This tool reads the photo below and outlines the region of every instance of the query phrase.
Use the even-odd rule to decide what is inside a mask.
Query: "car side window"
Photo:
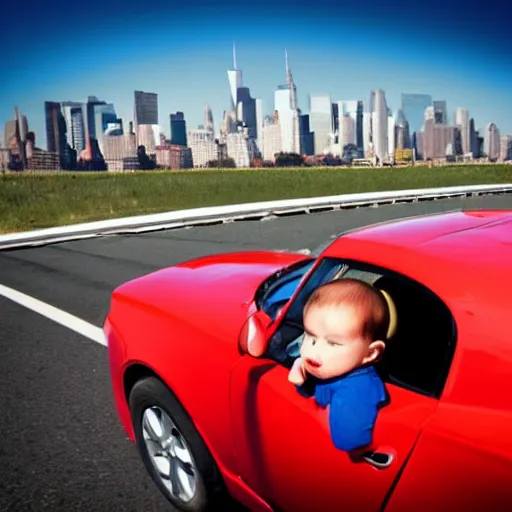
[[[340,260],[332,258],[325,258],[320,260],[307,279],[288,309],[277,330],[270,340],[269,347],[266,355],[271,359],[275,360],[290,368],[293,362],[296,357],[290,349],[290,345],[294,342],[298,342],[304,331],[303,326],[303,308],[308,298],[315,289],[322,284],[329,281],[342,274],[347,265]]]
[[[277,330],[270,341],[268,356],[289,368],[299,353],[303,335],[302,310],[307,299],[316,287],[334,278],[352,278],[359,279],[387,292],[393,299],[397,312],[397,328],[393,337],[386,342],[386,348],[382,360],[377,363],[376,368],[385,382],[425,395],[438,398],[442,392],[452,358],[456,340],[456,327],[452,314],[442,300],[430,290],[421,284],[405,276],[382,268],[353,261],[326,259],[313,272],[291,305]]]
[[[257,298],[258,307],[264,311],[270,318],[275,319],[279,310],[284,306],[293,295],[305,274],[309,271],[315,262],[315,259],[300,262],[285,270],[280,271],[270,278],[267,282],[263,284]]]

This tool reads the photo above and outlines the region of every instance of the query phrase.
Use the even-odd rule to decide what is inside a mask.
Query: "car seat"
[[[396,323],[394,335],[388,338],[383,358],[375,365],[383,380],[420,391],[435,389],[440,364],[446,351],[446,343],[450,343],[452,335],[451,317],[449,312],[431,292],[421,286],[397,277],[386,275],[377,280],[373,286],[392,297],[396,310],[396,316],[401,320]]]

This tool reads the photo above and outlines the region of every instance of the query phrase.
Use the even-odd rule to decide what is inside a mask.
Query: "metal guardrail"
[[[250,203],[179,210],[156,214],[136,216],[64,226],[4,235],[0,235],[0,250],[46,245],[66,241],[118,234],[135,234],[150,231],[174,229],[190,226],[208,225],[247,220],[260,220],[277,216],[304,214],[325,211],[390,204],[433,200],[454,197],[467,197],[491,194],[503,194],[512,192],[512,184],[496,184],[401,190],[353,194]]]

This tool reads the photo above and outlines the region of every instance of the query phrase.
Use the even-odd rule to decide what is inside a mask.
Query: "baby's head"
[[[384,296],[369,284],[353,279],[340,279],[323,285],[316,289],[308,299],[303,312],[305,335],[301,348],[301,355],[305,360],[305,369],[311,374],[323,380],[345,374],[359,367],[376,361],[386,347],[384,342],[389,323],[389,310]]]

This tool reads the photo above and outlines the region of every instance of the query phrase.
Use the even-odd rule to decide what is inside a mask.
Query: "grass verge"
[[[0,177],[0,234],[106,219],[198,207],[261,201],[387,190],[512,182],[512,165],[459,165],[442,167],[421,167],[372,169],[332,168],[174,171],[111,173],[71,173],[67,172],[47,173],[6,174]]]

